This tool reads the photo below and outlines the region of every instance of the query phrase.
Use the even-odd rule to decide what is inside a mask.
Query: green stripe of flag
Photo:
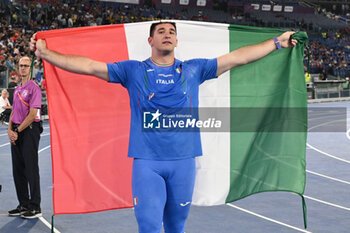
[[[288,191],[303,194],[305,186],[305,162],[307,114],[306,115],[307,97],[304,79],[303,60],[304,41],[300,41],[296,48],[277,50],[268,56],[256,62],[231,70],[230,79],[231,130],[230,141],[230,190],[225,202],[231,202],[243,198],[252,194],[267,191]],[[279,35],[284,31],[280,30],[230,25],[230,51],[246,45],[258,43]],[[235,132],[237,124],[255,125],[256,129],[249,128],[249,132]],[[290,129],[298,126],[298,130]],[[271,112],[271,107],[277,110]],[[236,114],[238,108],[240,113]]]

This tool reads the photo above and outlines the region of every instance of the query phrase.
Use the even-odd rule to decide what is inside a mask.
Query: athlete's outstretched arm
[[[276,45],[274,39],[269,39],[269,40],[253,45],[242,47],[233,51],[232,52],[217,58],[218,65],[217,72],[217,76],[218,76],[227,71],[235,67],[250,63],[259,59],[263,57],[276,50]],[[298,41],[294,39],[290,39],[290,36],[295,32],[286,32],[277,37],[277,38],[282,48],[290,47],[294,47]]]
[[[109,81],[109,77],[108,73],[107,64],[102,62],[96,61],[86,57],[73,55],[68,55],[59,53],[54,51],[47,48],[45,40],[40,39],[36,41],[35,34],[31,38],[30,46],[32,51],[35,51],[36,56],[41,58],[54,65],[62,69],[66,70],[70,72],[82,74],[91,75],[98,77],[107,81]]]

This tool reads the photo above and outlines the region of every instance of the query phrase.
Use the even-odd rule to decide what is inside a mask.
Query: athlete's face
[[[153,36],[148,38],[148,41],[151,47],[165,52],[172,52],[177,45],[178,42],[176,34],[176,31],[173,25],[168,23],[164,23],[156,26]]]

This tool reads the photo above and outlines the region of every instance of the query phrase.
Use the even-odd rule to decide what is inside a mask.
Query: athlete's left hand
[[[281,47],[285,48],[297,46],[296,45],[298,41],[295,39],[291,39],[291,35],[292,35],[296,32],[289,31],[287,32],[286,32],[277,37],[277,38],[281,45]]]

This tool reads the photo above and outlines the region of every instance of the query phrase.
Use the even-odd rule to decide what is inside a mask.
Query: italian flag
[[[230,129],[225,132],[201,132],[203,156],[197,158],[197,172],[193,203],[199,205],[217,205],[235,201],[255,193],[270,191],[288,191],[302,195],[305,187],[305,161],[307,116],[305,111],[307,98],[304,78],[303,59],[304,45],[307,39],[305,34],[297,33],[300,43],[294,48],[277,50],[261,60],[228,71],[216,79],[207,81],[200,86],[200,107],[217,108],[218,114],[222,108],[230,108]],[[108,83],[97,78],[69,73],[44,62],[45,76],[47,80],[47,88],[52,150],[54,214],[81,213],[133,207],[133,201],[131,191],[131,173],[132,159],[127,157],[130,123],[130,111],[128,93],[121,85]],[[130,59],[145,61],[152,53],[147,41],[151,22],[138,23],[48,31],[38,33],[36,37],[45,39],[49,48],[62,53],[80,55],[104,62],[115,62]],[[220,56],[240,47],[261,42],[279,35],[284,31],[273,29],[188,21],[174,21],[177,25],[178,46],[176,50],[176,58],[182,60],[197,58],[212,58]]]

